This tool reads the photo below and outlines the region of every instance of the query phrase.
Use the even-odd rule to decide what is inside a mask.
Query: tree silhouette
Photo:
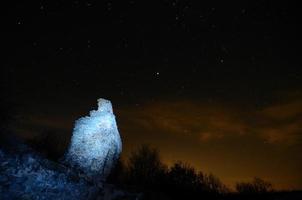
[[[188,164],[180,161],[178,161],[170,168],[169,173],[169,179],[170,181],[175,187],[180,188],[192,188],[192,185],[195,189],[196,188],[199,182],[198,176],[196,173],[194,168]]]
[[[186,198],[193,199],[197,199],[201,197],[215,197],[224,194],[230,190],[215,176],[211,174],[205,174],[200,171],[196,171],[192,166],[187,163],[179,161],[176,162],[169,168],[161,161],[159,151],[147,145],[142,145],[130,154],[125,172],[126,180],[124,184],[132,185],[139,189],[143,190],[145,194],[148,194],[146,199],[159,199],[163,197],[167,198],[168,197],[174,199],[182,199]]]
[[[147,145],[143,145],[139,147],[137,151],[134,151],[130,154],[128,164],[128,179],[131,184],[133,184],[143,186],[154,186],[160,183],[160,181],[166,172],[167,168],[162,162],[160,158],[158,150],[152,148]]]
[[[211,173],[207,174],[197,170],[189,164],[179,161],[175,162],[172,166],[168,167],[161,161],[159,151],[147,145],[143,145],[131,152],[128,161],[125,165],[121,160],[117,163],[116,168],[109,177],[109,182],[112,183],[117,184],[123,188],[138,192],[143,192],[143,199],[243,199],[253,199],[256,193],[258,199],[274,199],[272,186],[272,184],[260,178],[255,178],[250,182],[240,182],[236,184],[236,189],[239,193],[232,193],[226,185],[222,183],[220,179]]]
[[[213,193],[220,194],[224,194],[228,192],[229,192],[229,190],[226,185],[222,183],[220,179],[212,174],[205,174],[203,177],[202,182],[204,186],[206,191]]]
[[[236,189],[239,193],[244,194],[262,194],[266,193],[271,192],[273,191],[272,184],[269,182],[257,177],[255,177],[252,182],[242,182],[236,183]]]
[[[178,161],[170,168],[168,177],[170,190],[175,192],[178,197],[184,195],[186,195],[183,197],[190,196],[190,198],[201,196],[214,195],[225,194],[229,190],[218,178],[211,174],[208,175],[201,172],[202,171],[198,172],[191,166],[189,164]]]

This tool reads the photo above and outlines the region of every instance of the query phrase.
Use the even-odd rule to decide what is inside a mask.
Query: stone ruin
[[[108,192],[108,185],[104,183],[111,169],[119,157],[122,149],[122,145],[120,137],[110,101],[103,99],[98,99],[98,109],[91,111],[89,116],[78,119],[75,123],[70,145],[64,157],[64,161],[66,165],[51,161],[39,155],[26,145],[13,139],[7,141],[0,145],[0,200],[31,199],[37,200],[44,199],[71,200],[76,199],[80,200],[105,199],[112,199],[118,196],[128,195],[121,191],[112,189]]]
[[[122,150],[122,142],[117,127],[116,121],[114,116],[111,102],[108,100],[100,98],[98,101],[98,109],[90,111],[90,115],[88,116],[82,117],[76,120],[72,135],[70,146],[65,156],[65,161],[74,168],[75,168],[81,171],[87,176],[94,180],[105,180],[118,158]]]

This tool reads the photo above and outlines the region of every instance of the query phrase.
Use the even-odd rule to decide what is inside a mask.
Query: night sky
[[[300,11],[294,1],[228,1],[212,2],[182,0],[142,1],[81,1],[54,0],[50,1],[27,1],[13,2],[4,9],[4,22],[1,27],[3,56],[1,71],[1,79],[6,98],[13,102],[18,122],[14,127],[16,133],[28,139],[36,136],[47,129],[60,134],[67,142],[71,134],[74,121],[96,107],[96,100],[101,97],[112,101],[123,143],[123,158],[140,144],[149,144],[159,149],[163,160],[168,164],[181,160],[192,164],[196,169],[215,174],[224,182],[231,186],[237,181],[249,180],[255,176],[261,177],[272,182],[276,188],[287,189],[302,189],[302,80],[300,23],[298,13]]]

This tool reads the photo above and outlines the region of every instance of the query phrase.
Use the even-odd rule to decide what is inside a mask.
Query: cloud
[[[255,108],[248,109],[235,105],[218,102],[211,103],[200,101],[172,99],[149,102],[144,103],[139,106],[134,106],[114,107],[116,114],[119,128],[122,129],[121,134],[125,133],[126,138],[128,133],[139,137],[145,134],[173,136],[181,137],[202,142],[209,142],[234,137],[251,137],[269,144],[294,144],[302,142],[302,97],[291,97],[280,102],[268,105],[261,108]],[[58,132],[71,133],[74,122],[74,117],[67,116],[51,115],[40,116],[32,115],[23,122],[21,132],[31,136],[35,132],[41,132],[44,130],[52,129]]]
[[[132,108],[121,109],[118,114],[123,118],[129,118],[130,115],[132,119],[127,119],[128,125],[130,128],[134,126],[139,126],[146,129],[163,132],[171,134],[182,135],[194,137],[204,142],[216,139],[221,139],[228,135],[243,135],[246,133],[247,129],[245,122],[238,117],[238,112],[234,112],[226,107],[222,107],[221,105],[214,105],[205,103],[190,101],[162,101],[160,102],[155,102],[146,104],[139,108],[134,109]]]
[[[263,109],[259,113],[259,118],[264,122],[263,125],[258,128],[259,135],[267,142],[272,144],[277,143],[282,143],[293,144],[301,141],[302,137],[302,98],[298,98],[296,99],[288,100],[281,103],[275,104],[270,105]]]
[[[263,116],[266,117],[273,119],[280,120],[286,120],[299,116],[301,117],[302,111],[302,99],[296,99],[298,100],[294,100],[277,104],[271,105],[263,109],[262,112]]]
[[[291,144],[296,142],[300,140],[301,138],[301,132],[302,130],[300,125],[296,123],[292,123],[294,124],[288,124],[276,127],[267,127],[259,130],[260,135],[266,142],[271,143],[287,143]]]
[[[203,142],[207,142],[217,140],[222,140],[228,137],[243,137],[247,135],[271,144],[293,144],[301,141],[302,134],[302,102],[298,99],[291,99],[282,103],[269,105],[260,109],[251,109],[247,111],[239,107],[228,105],[221,103],[209,103],[186,100],[170,100],[147,103],[136,108],[130,107],[122,108],[118,111],[118,115],[123,119],[127,119],[127,124],[124,124],[125,128],[132,129],[134,126],[142,131],[157,132],[193,138]]]

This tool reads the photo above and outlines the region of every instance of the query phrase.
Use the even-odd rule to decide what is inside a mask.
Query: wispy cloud
[[[261,120],[264,122],[262,126],[258,127],[259,136],[269,143],[283,143],[292,144],[297,142],[301,142],[302,136],[302,98],[297,98],[299,99],[289,100],[281,103],[275,104],[270,105],[263,109],[258,113]]]
[[[159,131],[163,133],[183,135],[198,139],[202,142],[206,142],[214,140],[221,140],[230,136],[243,137],[247,135],[260,139],[267,143],[276,144],[276,143],[293,144],[300,141],[302,136],[302,102],[298,98],[293,100],[289,100],[279,104],[272,104],[262,108],[243,112],[242,108],[218,103],[214,104],[194,101],[181,101],[173,100],[148,103],[137,108],[127,107],[119,110],[119,114],[123,120],[127,117],[127,124],[124,124],[125,128],[135,127],[152,131]]]
[[[271,144],[294,144],[298,142],[302,142],[302,97],[291,98],[282,102],[268,105],[264,107],[256,109],[244,109],[235,105],[228,105],[219,102],[213,103],[189,100],[163,100],[155,102],[150,102],[137,106],[118,107],[115,111],[119,125],[123,130],[125,134],[133,132],[170,134],[189,138],[203,142],[208,142],[218,140],[222,140],[229,137],[243,137],[247,136],[262,140],[263,142]],[[32,134],[34,132],[38,132],[51,129],[63,132],[72,132],[73,121],[70,117],[54,115],[37,116],[32,115],[23,122],[21,132]]]

